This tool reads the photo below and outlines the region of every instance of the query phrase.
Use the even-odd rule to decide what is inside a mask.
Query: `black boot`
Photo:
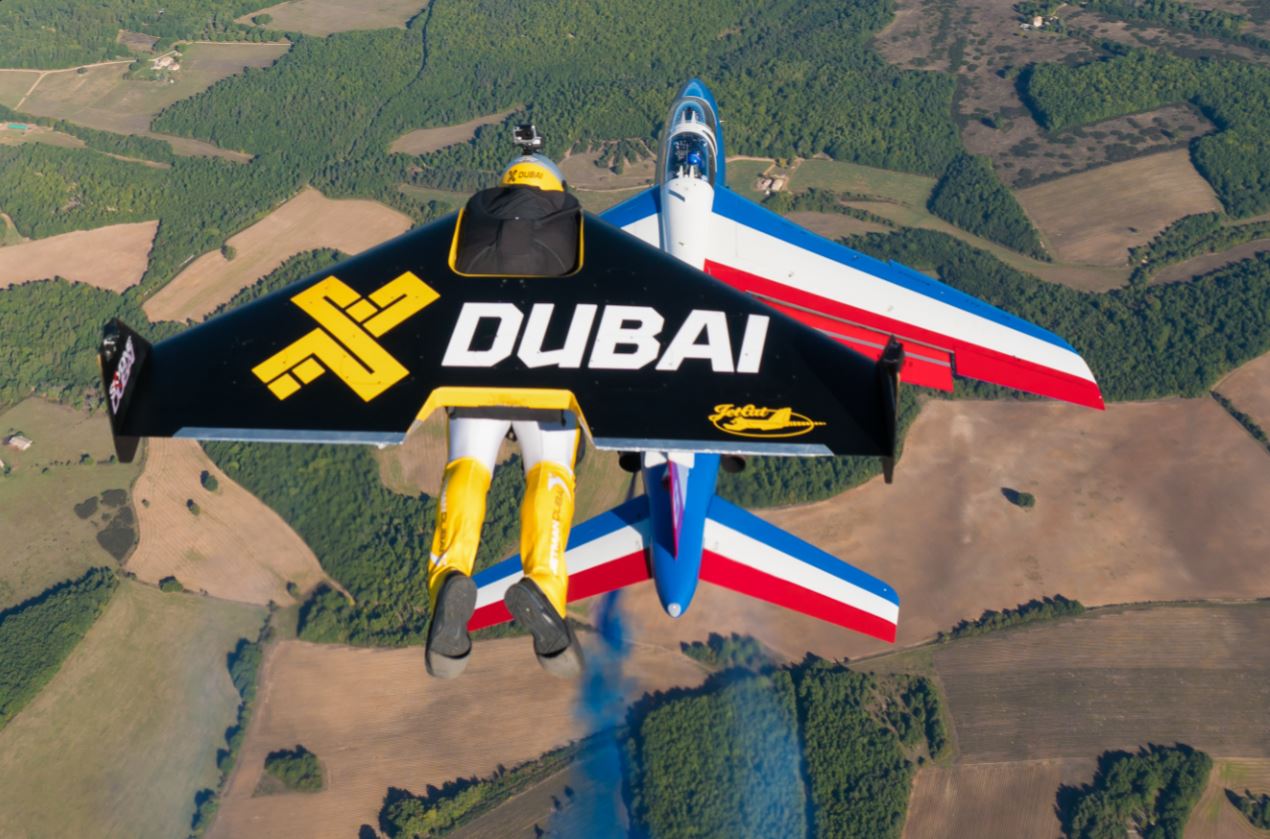
[[[470,576],[457,572],[450,572],[443,581],[437,597],[428,632],[425,657],[427,671],[431,675],[442,678],[454,678],[461,674],[467,665],[472,645],[467,626],[474,610],[477,592],[476,586]]]
[[[505,591],[504,602],[516,622],[531,632],[534,638],[534,649],[541,666],[553,675],[562,678],[574,678],[581,674],[583,659],[580,646],[571,627],[558,613],[534,581],[528,578],[523,578]]]

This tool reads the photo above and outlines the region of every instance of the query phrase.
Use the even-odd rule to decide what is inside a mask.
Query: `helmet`
[[[554,163],[544,156],[535,154],[521,156],[512,161],[503,172],[499,182],[502,186],[531,186],[546,191],[564,191],[564,177]]]

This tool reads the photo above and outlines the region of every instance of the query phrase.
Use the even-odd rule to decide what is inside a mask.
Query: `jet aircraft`
[[[559,275],[476,275],[462,271],[473,205],[153,346],[118,320],[107,325],[100,354],[112,425],[121,459],[131,459],[139,437],[400,444],[412,423],[440,408],[548,409],[574,412],[595,447],[623,452],[623,465],[642,474],[644,494],[573,528],[568,544],[569,600],[583,599],[652,578],[665,613],[679,618],[703,580],[888,641],[895,640],[900,599],[889,585],[716,496],[717,470],[742,466],[745,455],[882,457],[888,483],[895,449],[899,381],[951,391],[954,374],[1101,409],[1101,391],[1081,356],[1062,338],[895,262],[883,262],[811,233],[728,189],[722,127],[711,91],[695,78],[684,87],[668,113],[654,186],[597,216],[577,212],[573,265]],[[470,630],[510,620],[502,595],[521,575],[520,558],[514,556],[476,575],[478,593]]]

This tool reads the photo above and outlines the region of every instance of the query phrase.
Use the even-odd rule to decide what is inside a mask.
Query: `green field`
[[[75,513],[74,506],[109,489],[129,489],[140,471],[140,461],[130,464],[106,463],[113,450],[106,417],[30,398],[0,415],[0,439],[11,430],[20,430],[35,442],[26,453],[0,446],[0,457],[12,470],[0,478],[0,532],[5,533],[5,561],[0,566],[0,610],[25,599],[62,580],[74,577],[93,566],[114,563],[97,541],[97,532],[116,511],[100,504],[86,520]],[[93,463],[79,463],[85,453]]]
[[[756,201],[761,201],[763,196],[754,189],[757,178],[773,164],[771,160],[755,160],[739,159],[728,161],[726,165],[727,184],[730,189]]]
[[[216,783],[216,749],[224,743],[224,730],[234,722],[239,698],[226,669],[226,657],[240,637],[256,637],[264,617],[264,609],[188,595],[166,594],[140,584],[124,582],[107,609],[42,693],[0,733],[0,810],[4,835],[78,837],[176,837],[187,835],[196,790]]]
[[[936,182],[934,178],[859,165],[853,163],[824,159],[812,159],[801,162],[790,181],[790,188],[796,191],[812,188],[830,189],[834,192],[873,196],[896,201],[914,207],[924,207]]]

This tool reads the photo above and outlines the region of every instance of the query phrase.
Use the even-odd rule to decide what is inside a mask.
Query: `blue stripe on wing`
[[[1074,349],[1060,337],[1031,323],[896,262],[884,262],[819,236],[727,189],[716,189],[713,208],[714,213],[784,241],[796,247],[862,271],[886,281],[956,307],[1012,329],[1075,353]],[[744,264],[731,267],[745,270]]]

